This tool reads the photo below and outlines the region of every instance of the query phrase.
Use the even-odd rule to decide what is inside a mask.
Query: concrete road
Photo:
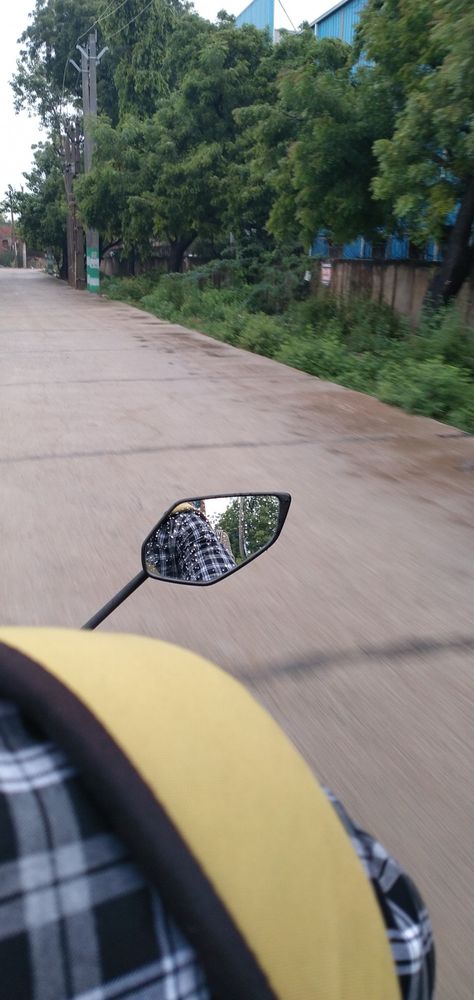
[[[290,734],[320,777],[338,793],[356,818],[379,836],[416,878],[432,913],[438,947],[440,1000],[471,1000],[474,989],[473,849],[474,845],[473,752],[474,566],[474,438],[434,421],[411,417],[372,399],[214,341],[125,306],[78,293],[41,274],[0,270],[1,436],[0,440],[2,549],[1,612],[4,623],[79,625],[138,570],[141,540],[171,501],[183,495],[286,488],[294,497],[286,528],[277,545],[238,576],[206,590],[173,587],[149,581],[108,621],[107,628],[160,636],[200,651],[240,677]]]

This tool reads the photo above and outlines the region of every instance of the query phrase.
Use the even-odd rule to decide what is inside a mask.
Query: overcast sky
[[[32,160],[31,145],[42,138],[36,119],[28,117],[26,111],[16,116],[13,107],[13,94],[8,82],[15,70],[18,53],[17,39],[28,23],[28,15],[34,7],[34,0],[2,0],[2,59],[0,65],[0,201],[9,183],[18,188],[23,182],[23,172],[28,170]],[[285,15],[281,3],[296,27],[304,20],[312,21],[321,13],[332,6],[336,0],[280,0],[275,0],[275,27],[291,28],[291,23]],[[238,14],[246,5],[246,0],[195,0],[195,8],[202,16],[213,20],[222,8],[233,14]]]

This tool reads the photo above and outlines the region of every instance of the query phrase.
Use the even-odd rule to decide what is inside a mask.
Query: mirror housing
[[[291,502],[291,496],[287,493],[268,492],[215,495],[178,500],[170,506],[143,542],[141,555],[143,569],[148,577],[169,582],[196,586],[208,586],[234,573],[266,551],[278,538],[286,519]]]

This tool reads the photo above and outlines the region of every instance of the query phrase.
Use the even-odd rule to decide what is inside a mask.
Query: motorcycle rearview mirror
[[[190,586],[209,586],[233,574],[266,551],[277,539],[284,525],[292,498],[288,493],[263,493],[259,492],[187,498],[176,501],[171,505],[145,539],[142,546],[142,570],[84,625],[82,629],[94,629],[148,578]]]

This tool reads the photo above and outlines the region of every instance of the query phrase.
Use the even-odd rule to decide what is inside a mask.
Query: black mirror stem
[[[127,583],[124,587],[80,628],[90,630],[94,629],[106,618],[142,584],[148,577],[147,573],[142,569],[138,574]]]

